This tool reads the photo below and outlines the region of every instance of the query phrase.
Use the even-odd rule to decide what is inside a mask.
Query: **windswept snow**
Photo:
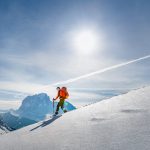
[[[0,149],[5,150],[149,150],[150,148],[150,87],[146,87],[141,89],[132,91],[126,94],[118,96],[78,109],[52,119],[46,120],[10,133],[5,135],[0,136]]]

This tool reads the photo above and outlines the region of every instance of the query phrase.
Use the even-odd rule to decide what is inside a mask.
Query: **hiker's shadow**
[[[52,118],[43,122],[43,123],[36,127],[30,130],[31,131],[35,130],[41,127],[44,127],[50,124],[62,116],[56,116]]]

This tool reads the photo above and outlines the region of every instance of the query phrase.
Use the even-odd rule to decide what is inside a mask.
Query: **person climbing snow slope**
[[[67,111],[64,107],[64,103],[65,101],[69,96],[69,94],[66,87],[61,87],[63,88],[57,87],[56,89],[58,92],[56,98],[53,98],[54,101],[58,99],[59,97],[59,102],[58,102],[56,110],[55,115],[57,115],[59,111],[59,107],[61,107],[61,108],[65,114]]]

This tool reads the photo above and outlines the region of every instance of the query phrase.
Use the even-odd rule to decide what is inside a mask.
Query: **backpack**
[[[60,90],[60,97],[61,97],[65,99],[67,99],[69,96],[69,94],[66,87],[62,87]]]

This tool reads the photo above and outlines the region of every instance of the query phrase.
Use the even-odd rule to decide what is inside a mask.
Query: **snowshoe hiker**
[[[53,100],[57,100],[59,97],[60,100],[57,105],[57,106],[56,110],[55,115],[57,115],[59,110],[59,107],[61,107],[61,108],[65,114],[67,111],[64,107],[65,98],[66,100],[69,96],[69,94],[66,87],[62,87],[60,90],[60,87],[55,88],[57,89],[58,93],[55,99],[54,97]]]

